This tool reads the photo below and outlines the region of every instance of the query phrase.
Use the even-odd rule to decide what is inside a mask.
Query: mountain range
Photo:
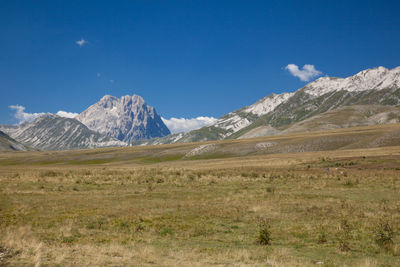
[[[147,105],[141,96],[135,95],[131,96],[127,95],[120,98],[108,95],[104,95],[99,102],[91,106],[80,114],[75,118],[66,118],[51,114],[47,114],[39,117],[32,121],[16,125],[1,125],[0,129],[16,142],[20,145],[14,148],[22,148],[26,146],[42,150],[63,150],[92,148],[116,146],[127,146],[134,140],[138,140],[164,136],[170,134],[169,130],[165,125],[153,107]],[[4,146],[3,150],[13,150]]]
[[[253,104],[227,114],[221,117],[213,124],[184,134],[174,135],[136,143],[143,145],[167,143],[193,142],[213,140],[231,139],[274,135],[283,133],[295,123],[305,120],[317,115],[346,106],[358,105],[375,112],[375,108],[370,105],[389,106],[400,106],[400,66],[391,70],[382,67],[364,70],[353,76],[346,78],[322,77],[306,85],[293,93],[271,94]],[[383,123],[397,121],[388,119],[374,122],[372,117],[370,123]],[[354,121],[350,124],[354,126],[370,124],[364,121],[360,122]],[[339,119],[346,121],[351,114],[340,116]],[[344,122],[333,127],[340,125],[345,128],[347,124]],[[394,111],[394,117],[398,118],[398,112]],[[354,112],[359,112],[355,108]]]
[[[14,148],[53,149],[57,150],[114,146],[165,144],[230,139],[240,139],[283,134],[378,124],[395,123],[400,122],[400,66],[391,70],[382,67],[367,69],[347,78],[322,77],[308,84],[294,92],[268,95],[255,103],[224,115],[211,125],[186,133],[171,133],[153,107],[147,105],[143,98],[137,95],[117,97],[106,95],[75,118],[65,118],[49,114],[38,118],[31,122],[11,126],[3,125],[0,128],[8,138],[2,136],[4,143],[14,142]]]

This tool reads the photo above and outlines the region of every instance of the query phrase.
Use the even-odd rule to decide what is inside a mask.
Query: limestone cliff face
[[[143,98],[137,95],[130,96],[128,95],[119,98],[107,95],[100,99],[100,101],[91,106],[80,114],[76,119],[84,124],[90,129],[128,143],[138,140],[148,139],[158,137],[162,137],[171,133],[153,107],[147,105]]]

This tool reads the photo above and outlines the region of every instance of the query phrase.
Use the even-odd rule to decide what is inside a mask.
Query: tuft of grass
[[[328,241],[327,238],[327,234],[326,227],[321,225],[320,225],[317,230],[317,243],[319,244],[323,244],[327,242]]]
[[[388,251],[389,250],[393,248],[394,242],[394,231],[393,227],[389,221],[388,219],[381,219],[375,227],[374,229],[375,241],[378,246]]]

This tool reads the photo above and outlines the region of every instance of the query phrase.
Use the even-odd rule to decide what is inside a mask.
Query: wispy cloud
[[[63,111],[59,111],[55,114],[61,117],[70,118],[74,118],[78,116],[80,114],[78,113],[69,112]]]
[[[88,41],[83,39],[82,37],[81,40],[76,41],[76,45],[77,44],[81,47],[88,43]]]
[[[170,130],[173,133],[184,132],[188,132],[192,130],[199,129],[199,128],[213,124],[217,119],[213,117],[205,117],[199,116],[201,117],[187,119],[183,118],[172,118],[168,119],[162,118],[163,121]]]
[[[46,113],[42,112],[38,113],[31,113],[25,112],[26,107],[19,105],[10,105],[9,108],[15,111],[14,116],[14,118],[18,120],[18,123],[30,122],[39,117],[45,115],[52,114],[50,113]],[[71,118],[75,118],[75,117],[80,114],[76,113],[63,111],[59,111],[55,114],[61,117]]]
[[[322,74],[323,73],[315,69],[314,65],[306,64],[304,65],[302,69],[298,69],[300,68],[295,64],[289,64],[284,68],[287,70],[294,76],[299,78],[300,80],[305,82],[309,81],[313,78],[318,76]]]
[[[25,111],[25,107],[20,105],[10,105],[9,108],[15,111],[14,117],[19,121],[19,123],[27,122],[32,121],[36,118],[42,116],[46,114],[47,113],[26,113]]]

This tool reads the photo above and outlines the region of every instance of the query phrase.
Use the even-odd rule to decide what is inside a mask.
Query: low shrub
[[[257,243],[261,245],[270,245],[271,243],[271,232],[270,219],[268,218],[259,218],[258,221],[258,225],[259,231],[258,229]]]

